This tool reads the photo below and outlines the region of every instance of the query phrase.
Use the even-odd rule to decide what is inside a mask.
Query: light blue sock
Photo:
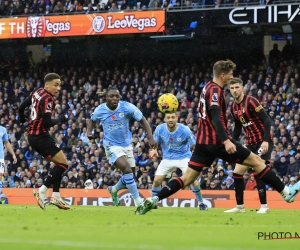
[[[192,186],[191,184],[191,188],[197,199],[200,204],[201,202],[202,204],[203,200],[202,194],[200,189],[200,185],[196,186]]]
[[[116,193],[118,191],[126,188],[126,184],[124,179],[124,175],[122,175],[119,180],[113,188]]]
[[[152,186],[152,197],[157,196],[157,195],[161,190],[161,186],[156,187]]]
[[[123,179],[126,184],[126,186],[130,192],[134,200],[135,198],[135,200],[139,199],[139,195],[138,191],[134,178],[133,173],[128,173],[130,174],[124,174],[123,177],[125,179]]]

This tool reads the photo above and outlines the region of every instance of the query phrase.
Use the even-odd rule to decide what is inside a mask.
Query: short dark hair
[[[229,83],[230,85],[233,84],[240,83],[238,84],[243,85],[243,81],[239,78],[232,78]]]
[[[230,60],[220,60],[222,61],[218,61],[214,64],[213,69],[214,76],[218,77],[223,73],[227,74],[231,71],[229,70],[235,70],[237,65]]]
[[[54,73],[48,73],[44,78],[44,82],[49,82],[56,79],[60,79],[60,76],[58,74]]]

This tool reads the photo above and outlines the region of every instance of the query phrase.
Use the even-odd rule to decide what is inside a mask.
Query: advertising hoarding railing
[[[165,10],[159,10],[157,11],[134,12],[114,13],[72,15],[50,16],[35,16],[12,18],[6,18],[0,19],[0,39],[25,38],[52,37],[58,37],[99,35],[120,34],[149,33],[164,32],[165,14]]]
[[[61,195],[67,203],[73,206],[85,205],[96,206],[113,206],[111,196],[107,190],[67,189],[60,189]],[[224,191],[212,190],[202,190],[202,192],[205,204],[210,208],[232,208],[236,206],[235,193],[233,190]],[[159,206],[164,207],[198,207],[198,203],[192,191],[190,190],[180,190],[180,191],[159,203]],[[37,204],[35,199],[32,194],[32,189],[30,188],[19,189],[15,188],[3,188],[2,191],[8,198],[9,204],[30,204],[34,205]],[[272,209],[300,209],[300,197],[299,195],[293,203],[286,203],[281,196],[275,191],[268,191],[267,196],[268,206]],[[260,204],[257,191],[244,191],[244,199],[246,208],[259,208]],[[123,206],[135,206],[135,203],[127,189],[119,191],[120,205]],[[139,190],[139,193],[142,198],[146,198],[151,196],[151,190]],[[51,196],[52,190],[50,189],[47,193],[48,198]]]

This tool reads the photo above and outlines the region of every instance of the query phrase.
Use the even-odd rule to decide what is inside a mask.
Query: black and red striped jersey
[[[48,128],[43,125],[43,117],[44,113],[50,113],[52,116],[54,109],[54,104],[55,104],[53,96],[48,93],[44,88],[39,88],[31,94],[31,107],[30,120],[28,130],[28,134],[34,135],[38,135],[43,133],[48,132]]]
[[[231,107],[231,112],[233,116],[236,123],[240,123],[245,131],[246,137],[246,145],[251,145],[258,144],[262,142],[264,137],[264,125],[263,121],[259,118],[260,113],[265,112],[262,106],[257,99],[251,96],[245,95],[243,99],[239,105],[235,100]],[[272,136],[270,133],[270,140],[272,140]]]
[[[220,117],[222,125],[227,134],[229,138],[231,137],[229,132],[227,128],[227,122],[226,111],[227,107],[225,99],[224,90],[220,86],[213,82],[208,82],[206,86],[202,90],[200,97],[198,108],[199,115],[199,119],[197,137],[197,144],[213,145],[222,144],[221,140],[217,136],[215,128],[213,125],[212,120],[211,109],[215,108],[219,108],[221,117]]]

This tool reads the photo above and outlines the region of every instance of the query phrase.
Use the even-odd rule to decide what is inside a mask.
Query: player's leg
[[[266,184],[260,179],[256,173],[254,173],[254,177],[256,181],[257,185],[257,187],[259,198],[261,204],[261,208],[256,212],[260,214],[261,214],[269,212],[269,207],[268,209],[266,194]]]
[[[237,151],[236,153],[231,155],[232,158],[235,154],[235,156],[242,164],[252,168],[258,173],[258,177],[264,182],[271,185],[275,190],[281,194],[285,201],[289,202],[293,202],[297,194],[300,190],[300,182],[297,183],[291,187],[290,188],[284,185],[271,169],[270,167],[265,165],[265,161],[263,160],[257,155],[251,152],[249,156],[244,160],[242,162],[242,158],[241,156],[245,155],[245,152],[250,150],[243,148],[241,144],[237,143],[236,145]],[[236,168],[240,166],[237,164]]]
[[[174,166],[177,166],[175,162],[171,160],[165,159],[163,159],[160,163],[155,173],[155,176],[152,187],[152,197],[157,196],[157,195],[161,190],[161,186],[162,182],[166,177],[174,168]]]
[[[126,157],[124,155],[120,157],[115,161],[115,166],[122,171],[123,174],[121,178],[124,183],[128,189],[132,196],[135,201],[136,205],[140,204],[142,201],[139,195],[139,194],[134,177],[132,172],[131,167]]]
[[[245,212],[244,203],[244,193],[245,187],[243,175],[244,175],[248,168],[249,167],[238,164],[237,163],[233,174],[235,188],[235,192],[236,202],[237,204],[235,208],[223,211],[226,213],[243,213]]]
[[[122,174],[118,182],[113,186],[108,187],[108,190],[112,196],[113,202],[115,206],[119,206],[119,198],[117,192],[127,187],[130,192],[137,203],[141,201],[137,190],[136,183],[132,184],[131,179],[132,177],[134,181],[133,168],[135,171],[135,161],[133,155],[132,147],[123,147],[114,146],[110,147],[106,147],[106,154],[111,164],[115,165],[115,167],[121,170]],[[131,186],[131,188],[128,187]]]
[[[58,153],[53,156],[50,160],[55,163],[54,168],[55,169],[57,169],[57,178],[54,179],[52,184],[53,188],[53,191],[52,196],[50,200],[50,204],[57,206],[60,210],[61,209],[67,210],[71,208],[70,207],[61,197],[59,190],[61,181],[63,174],[67,169],[68,168],[67,164],[67,160],[63,152],[61,151],[58,152]],[[45,183],[47,186],[47,182],[48,178]]]
[[[159,201],[170,196],[175,193],[182,188],[191,185],[197,178],[202,170],[202,168],[206,166],[211,165],[215,157],[214,153],[216,148],[213,146],[201,145],[197,144],[194,151],[190,161],[189,166],[183,176],[179,178],[175,178],[169,181],[169,183],[159,192],[157,196],[150,198],[145,199],[142,205],[137,208],[138,214],[144,214],[151,210]]]
[[[59,151],[57,147],[55,145],[54,140],[46,135],[38,135],[40,136],[32,135],[28,135],[27,140],[28,138],[29,145],[36,151],[47,159],[52,157],[52,154],[49,154],[49,150],[50,146],[53,151],[53,145],[56,149],[57,150],[53,153],[55,154]],[[43,185],[37,190],[33,189],[33,194],[35,197],[41,209],[45,209],[45,206],[44,201],[46,197],[46,193],[49,187],[51,187],[52,183],[51,184]],[[53,169],[51,169],[48,174],[47,179],[49,178],[48,184],[50,180],[54,178],[55,174],[55,172],[53,175]],[[49,144],[49,148],[48,145],[47,144]]]
[[[260,213],[265,213],[269,212],[269,209],[267,203],[267,198],[266,185],[255,173],[254,177],[256,181],[257,185],[258,193],[261,205],[261,207],[258,211],[257,213],[262,214]],[[261,144],[257,146],[257,148],[252,151],[258,155],[265,161],[266,165],[270,162],[272,150],[273,150],[273,142],[269,142],[269,146],[268,150],[269,151],[264,154],[261,154],[262,150],[261,149]]]
[[[201,191],[200,184],[197,180],[193,182],[190,186],[199,204],[199,209],[202,210],[208,210],[208,208],[206,204],[204,204],[203,199],[203,197]]]
[[[196,179],[190,186],[199,204],[199,209],[202,210],[208,210],[206,205],[203,203],[203,199],[201,191],[199,182]],[[179,166],[183,174],[187,171],[189,160],[190,159],[182,159],[177,161],[177,165],[175,166]]]

